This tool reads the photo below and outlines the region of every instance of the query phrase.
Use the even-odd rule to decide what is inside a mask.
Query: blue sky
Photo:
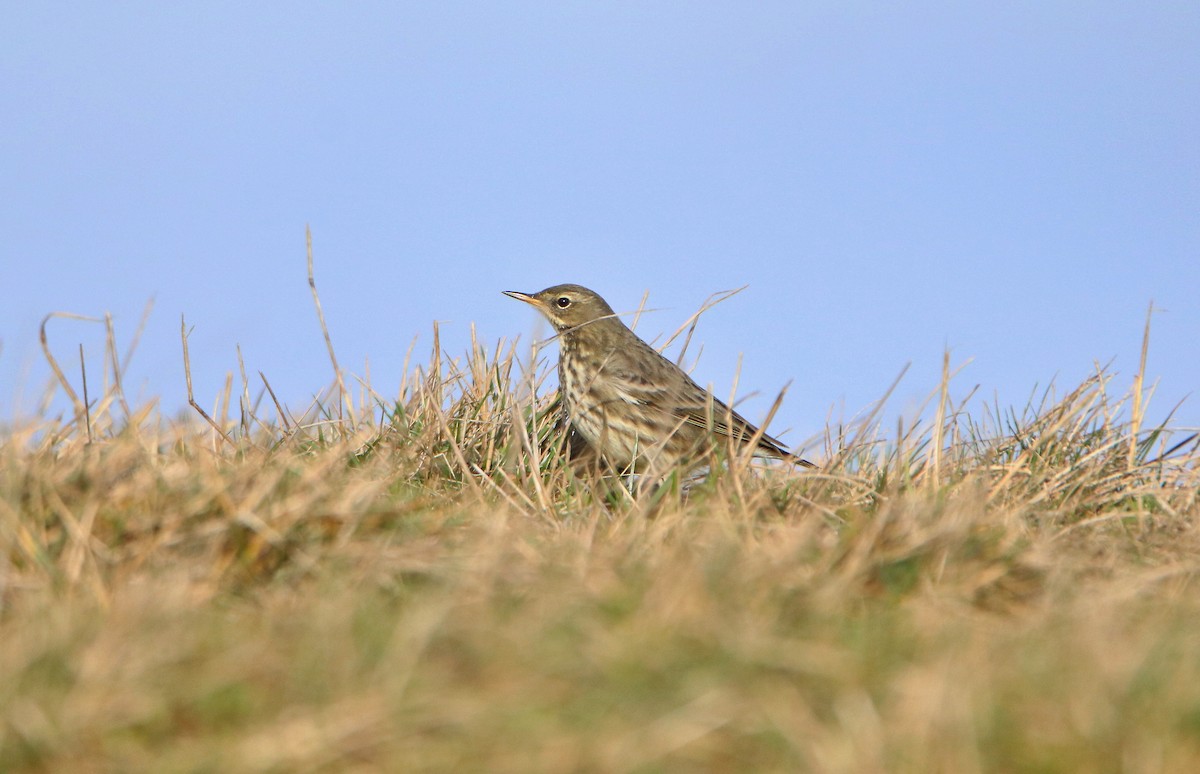
[[[1200,385],[1200,7],[1195,3],[839,3],[624,3],[86,4],[65,10],[32,3],[9,6],[0,36],[0,161],[5,204],[0,210],[0,420],[32,412],[49,377],[37,344],[37,324],[51,310],[113,316],[123,348],[150,298],[156,305],[125,382],[130,394],[159,398],[169,414],[185,403],[178,323],[187,316],[197,398],[211,406],[241,348],[250,374],[262,369],[285,401],[298,409],[332,377],[305,279],[304,228],[312,226],[322,302],[342,365],[391,395],[412,337],[423,360],[434,319],[451,354],[464,350],[472,322],[483,342],[548,334],[531,310],[499,294],[569,281],[591,286],[620,310],[633,309],[647,290],[652,308],[638,329],[649,338],[674,330],[712,291],[750,286],[704,318],[694,341],[705,348],[693,374],[725,396],[742,356],[739,387],[748,416],[759,419],[778,388],[793,383],[773,429],[795,443],[878,399],[906,362],[913,364],[892,405],[910,411],[936,384],[944,347],[965,367],[955,389],[1017,405],[1051,379],[1070,389],[1100,362],[1113,361],[1118,392],[1133,378],[1147,305],[1157,305],[1148,372],[1162,383],[1153,406],[1159,416]],[[48,329],[59,359],[74,365],[83,342],[93,380],[99,380],[103,336],[98,326],[55,319]],[[1177,415],[1182,424],[1200,425],[1200,395]]]

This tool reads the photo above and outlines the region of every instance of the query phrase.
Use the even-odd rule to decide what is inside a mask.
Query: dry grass
[[[951,771],[1200,771],[1199,451],[1194,434],[1144,427],[1141,376],[1126,399],[1112,399],[1107,373],[1022,411],[969,412],[949,400],[949,379],[931,398],[933,419],[885,435],[873,421],[829,431],[816,475],[754,466],[737,456],[688,487],[635,493],[566,463],[550,398],[539,398],[508,345],[451,359],[434,350],[391,400],[339,378],[323,399],[298,416],[233,379],[209,423],[169,422],[124,402],[113,341],[112,372],[96,398],[74,397],[75,415],[7,429],[0,444],[0,771]]]

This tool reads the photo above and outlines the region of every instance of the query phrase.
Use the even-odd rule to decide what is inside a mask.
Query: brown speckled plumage
[[[505,294],[532,305],[547,317],[558,333],[560,345],[559,372],[560,390],[565,412],[575,431],[617,471],[664,474],[672,468],[697,460],[714,440],[734,439],[737,444],[749,444],[760,431],[692,380],[683,370],[660,354],[625,325],[601,296],[579,285],[562,284],[531,294],[509,291]],[[807,467],[816,467],[788,452],[778,440],[764,433],[757,437],[754,453],[780,458]]]

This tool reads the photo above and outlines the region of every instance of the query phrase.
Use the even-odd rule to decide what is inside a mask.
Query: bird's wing
[[[738,413],[698,385],[675,365],[651,350],[662,363],[678,371],[677,379],[652,381],[646,374],[654,369],[639,367],[635,357],[615,357],[605,368],[608,383],[621,400],[663,412],[675,417],[679,423],[709,430],[720,437],[731,437],[747,442],[759,431]],[[780,441],[763,432],[757,443],[758,450],[784,458],[793,458]]]

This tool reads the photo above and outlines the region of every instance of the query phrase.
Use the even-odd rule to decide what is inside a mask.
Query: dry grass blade
[[[84,414],[86,425],[87,438],[89,445],[94,441],[92,429],[89,399],[86,372],[86,365],[84,355],[84,349],[82,343],[79,346],[79,355],[83,396],[83,402]]]
[[[1139,360],[1139,365],[1131,392],[1132,403],[1131,418],[1131,426],[1129,436],[1129,465],[1134,467],[1137,454],[1138,441],[1142,424],[1144,420],[1144,397],[1143,393],[1152,317],[1154,310],[1153,301],[1148,307]]]
[[[731,290],[721,291],[710,295],[696,312],[695,312],[659,347],[660,351],[664,350],[668,347],[686,330],[686,336],[676,362],[682,367],[683,361],[698,323],[700,317],[709,310],[721,303],[744,291],[748,285]]]
[[[237,444],[231,439],[221,426],[195,401],[192,382],[190,358],[188,347],[188,334],[185,318],[181,314],[181,336],[187,395],[188,403],[214,430],[222,439],[232,447],[236,448]]]
[[[85,411],[85,406],[69,383],[51,352],[49,346],[46,328],[49,321],[56,318],[98,323],[103,321],[97,318],[65,312],[52,312],[44,317],[39,329],[39,338],[44,355],[60,386],[71,401],[74,407],[77,419],[81,419]]]
[[[290,433],[292,424],[289,420],[287,413],[283,408],[278,399],[267,378],[263,372],[259,371],[259,375],[277,410],[277,412],[285,432]]]
[[[938,400],[933,425],[933,440],[931,450],[931,467],[932,475],[929,484],[935,489],[940,486],[942,478],[941,474],[945,425],[949,400],[950,372],[950,353],[947,348],[943,354],[942,369]]]
[[[349,415],[351,424],[357,424],[351,398],[345,387],[342,371],[339,366],[325,319],[315,281],[311,229],[306,225],[306,242],[307,276],[319,322],[333,369],[339,392],[338,401],[339,418],[344,405]]]

